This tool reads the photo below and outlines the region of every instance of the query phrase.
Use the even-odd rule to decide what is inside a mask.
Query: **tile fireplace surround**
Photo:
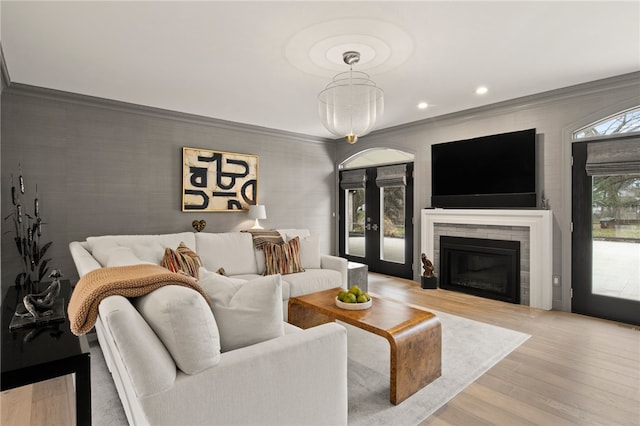
[[[552,284],[552,212],[547,210],[449,209],[423,209],[421,213],[421,252],[426,254],[430,259],[434,259],[436,231],[436,226],[443,225],[464,225],[469,229],[475,225],[480,228],[496,228],[513,227],[524,228],[528,231],[529,259],[529,306],[547,310],[551,310],[553,293]],[[478,235],[470,234],[470,238]]]

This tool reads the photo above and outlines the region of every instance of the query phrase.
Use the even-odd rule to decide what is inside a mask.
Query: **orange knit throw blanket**
[[[89,332],[97,320],[99,303],[105,298],[114,295],[120,295],[126,297],[137,297],[145,295],[163,286],[170,285],[178,285],[188,287],[198,291],[208,301],[207,296],[194,278],[177,273],[171,272],[165,268],[158,265],[146,264],[117,267],[105,267],[91,271],[83,276],[78,282],[72,293],[68,307],[68,314],[70,322],[71,330],[75,335],[81,335]]]

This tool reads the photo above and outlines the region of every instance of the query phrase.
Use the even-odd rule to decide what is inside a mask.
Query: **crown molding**
[[[5,92],[15,94],[96,107],[164,119],[168,119],[272,137],[283,138],[308,143],[335,144],[339,139],[325,138],[208,117],[108,99],[79,94],[41,87],[11,82],[0,42],[0,76]],[[502,114],[506,108],[511,111],[525,110],[545,104],[573,98],[590,94],[594,94],[622,88],[638,89],[640,82],[640,71],[639,71],[522,97],[516,98],[487,105],[432,117],[371,132],[370,137],[407,130],[426,125],[444,121],[465,121]]]
[[[503,114],[504,110],[515,111],[527,110],[541,105],[586,95],[600,93],[622,88],[628,88],[636,91],[640,99],[640,71],[635,72],[575,85],[522,97],[512,99],[491,104],[424,119],[372,132],[371,136],[397,132],[411,129],[429,124],[439,123],[443,121],[467,121],[471,119],[483,118]]]
[[[300,142],[321,144],[334,143],[332,139],[317,137],[309,135],[285,131],[247,124],[219,119],[131,103],[69,92],[13,82],[4,89],[7,94],[12,94],[88,106],[156,118],[173,120],[223,129],[255,134]]]

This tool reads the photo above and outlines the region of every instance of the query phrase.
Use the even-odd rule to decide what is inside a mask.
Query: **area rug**
[[[416,425],[424,420],[530,337],[526,334],[432,310],[440,318],[442,325],[442,376],[395,407],[389,400],[389,346],[387,341],[383,338],[347,325],[348,335],[348,363],[349,425]],[[97,341],[91,348],[92,404],[93,426],[127,425],[126,418]]]
[[[348,365],[349,425],[355,426],[364,425],[417,425],[455,396],[529,338],[530,335],[440,312],[429,310],[437,315],[442,324],[442,376],[395,407],[389,400],[389,345],[386,339],[347,325],[348,335]]]

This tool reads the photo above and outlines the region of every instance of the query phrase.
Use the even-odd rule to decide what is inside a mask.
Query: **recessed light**
[[[483,95],[487,93],[488,92],[488,88],[485,86],[480,86],[476,89],[475,93],[479,95]]]
[[[417,108],[421,109],[425,109],[429,106],[428,103],[423,101],[424,102],[421,102],[417,104]]]

